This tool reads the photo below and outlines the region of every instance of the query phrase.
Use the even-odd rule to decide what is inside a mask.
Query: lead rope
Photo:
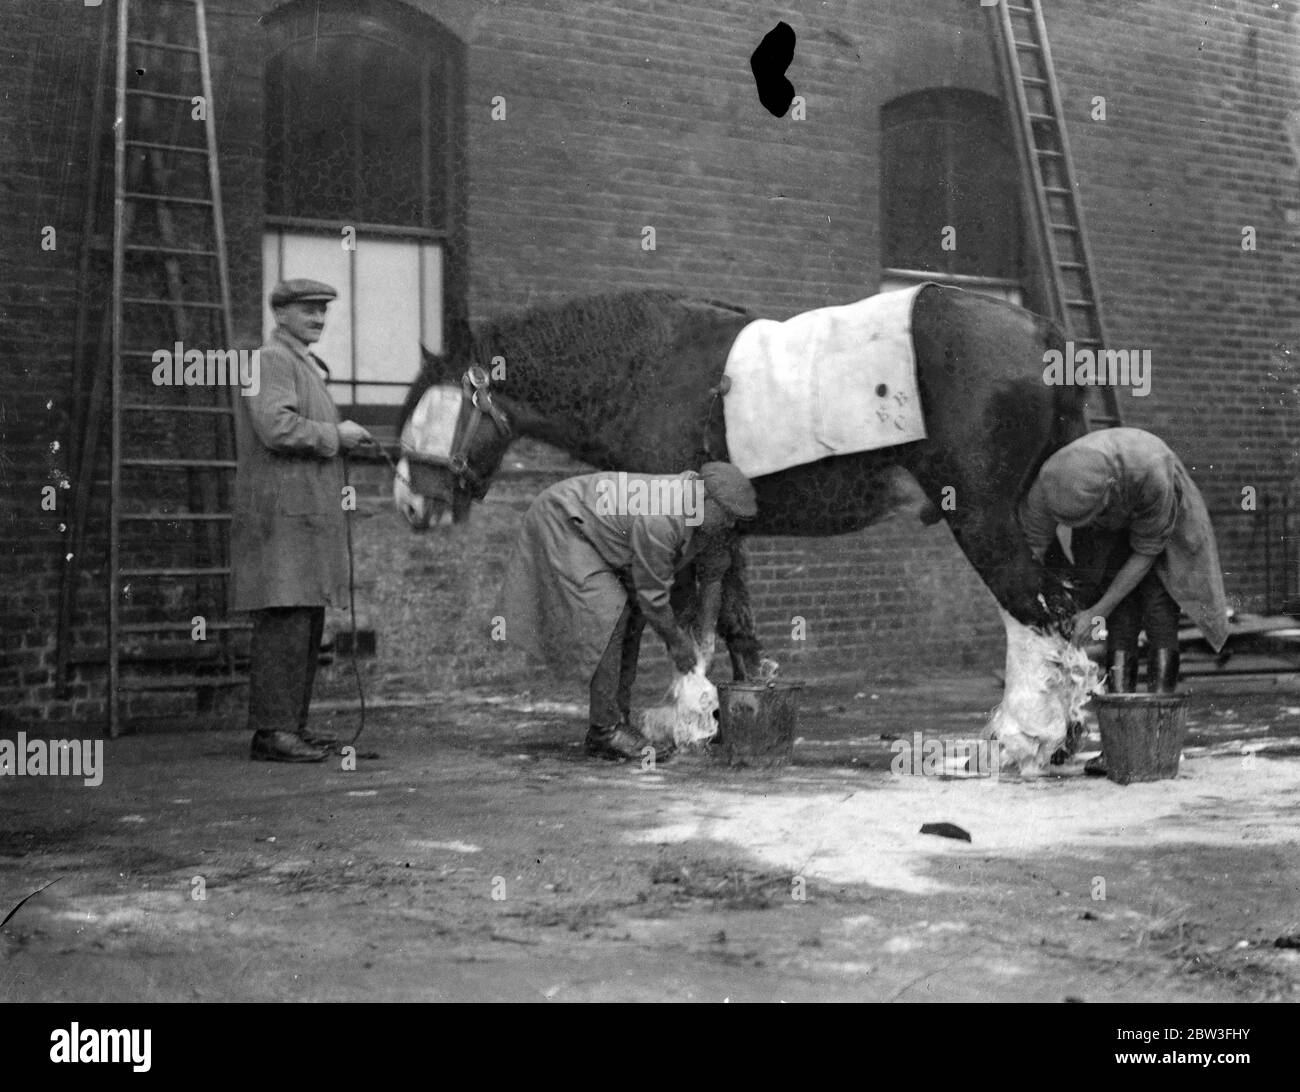
[[[355,608],[355,579],[351,513],[345,513],[345,521],[348,564],[348,599],[351,633],[351,656],[359,703],[359,722],[355,733],[345,746],[353,746],[364,730],[366,713],[364,689],[358,665],[358,641]],[[345,488],[350,485],[349,460],[345,452],[343,461]]]
[[[345,513],[345,521],[348,563],[348,603],[352,644],[352,664],[359,702],[359,723],[354,735],[344,746],[353,746],[364,730],[366,714],[364,689],[358,664],[358,645],[355,606],[355,574],[352,532],[352,522],[349,514]],[[404,481],[406,485],[411,486],[409,478],[401,474],[392,459],[380,444],[371,439],[360,446],[378,451],[397,478]],[[349,456],[344,451],[343,458],[345,487],[350,484]]]

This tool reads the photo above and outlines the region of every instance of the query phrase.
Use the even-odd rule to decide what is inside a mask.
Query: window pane
[[[425,227],[423,169],[424,144],[425,64],[416,56],[370,38],[348,35],[307,39],[292,44],[267,66],[267,206],[271,214]]]
[[[356,387],[356,401],[360,404],[376,404],[400,406],[403,402],[409,390],[409,376],[408,381],[398,385],[385,385],[360,383]],[[335,393],[336,402],[342,404],[343,400]]]
[[[264,252],[269,258],[264,270],[264,301],[279,279],[308,278],[331,284],[340,296],[329,304],[323,337],[312,349],[329,367],[333,380],[352,378],[352,331],[349,301],[350,293],[350,252],[344,251],[338,238],[300,233],[271,233],[265,236]],[[267,336],[275,327],[274,315],[267,301],[265,311]]]
[[[887,104],[882,111],[882,237],[885,267],[1020,279],[1021,273],[1020,179],[1001,103],[981,93],[958,89],[937,89],[911,94]],[[944,249],[944,228],[955,228],[954,248]]]
[[[331,394],[341,406],[353,399],[353,388],[337,381],[355,379],[361,383],[356,398],[390,404],[402,401],[406,388],[419,371],[421,342],[437,353],[442,347],[442,252],[438,244],[360,236],[356,251],[345,251],[333,235],[273,230],[263,236],[264,298],[281,278],[304,277],[325,281],[338,289],[339,297],[330,304],[324,337],[313,349],[330,367]],[[274,328],[274,314],[267,304],[265,328],[268,336]],[[380,387],[379,381],[398,383],[400,387]]]
[[[421,312],[420,303],[420,247],[416,241],[358,239],[355,261],[357,379],[410,381],[420,365]]]
[[[434,243],[421,246],[421,259],[423,271],[423,297],[421,331],[421,343],[433,353],[441,353],[443,349],[443,259],[442,248]]]

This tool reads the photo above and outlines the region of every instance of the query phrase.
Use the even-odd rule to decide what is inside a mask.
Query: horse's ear
[[[444,377],[447,370],[448,361],[445,355],[433,352],[421,343],[420,347],[422,359],[420,373],[420,377],[428,383],[432,383]]]

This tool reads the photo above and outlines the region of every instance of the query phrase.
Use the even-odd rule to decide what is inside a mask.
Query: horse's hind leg
[[[762,647],[757,638],[748,589],[745,579],[745,564],[742,541],[737,540],[731,550],[732,563],[723,577],[721,604],[718,622],[718,634],[726,642],[733,669],[733,678],[737,681],[758,678],[762,656]]]

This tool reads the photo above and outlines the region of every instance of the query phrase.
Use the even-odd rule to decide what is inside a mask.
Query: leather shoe
[[[324,749],[331,752],[336,751],[341,745],[343,741],[331,736],[303,731],[298,735],[310,746]]]
[[[327,755],[326,751],[308,744],[305,740],[293,733],[281,731],[258,732],[254,734],[250,750],[250,760],[260,761],[291,762],[299,763],[323,761]]]
[[[1084,765],[1084,773],[1089,776],[1096,776],[1101,777],[1108,776],[1108,768],[1105,757],[1104,752],[1087,761]]]
[[[590,756],[619,761],[640,760],[646,748],[650,748],[656,762],[667,760],[676,750],[672,747],[654,747],[637,729],[626,723],[620,723],[611,727],[603,728],[593,725],[589,728],[585,742],[586,753]]]

